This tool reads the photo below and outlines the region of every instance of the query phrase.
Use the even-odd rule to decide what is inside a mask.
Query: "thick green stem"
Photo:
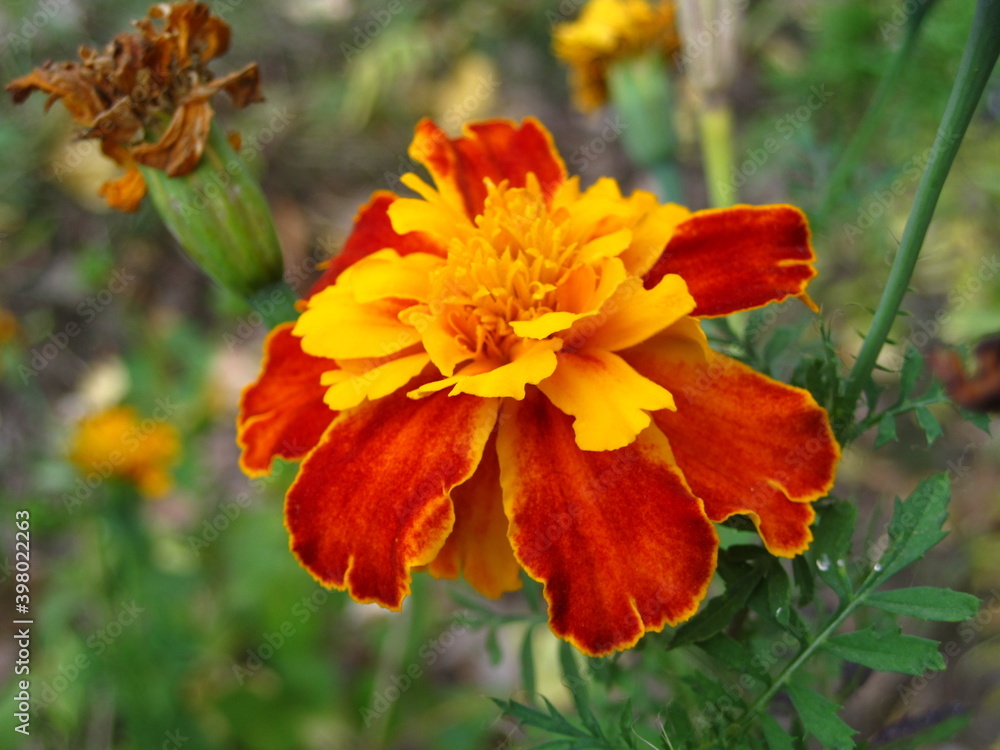
[[[952,92],[931,151],[930,157],[917,188],[914,202],[895,257],[886,286],[865,340],[846,382],[840,401],[841,414],[852,415],[865,384],[869,378],[889,333],[907,289],[937,202],[953,161],[1000,52],[1000,0],[979,0],[975,10],[972,26]]]
[[[819,213],[822,218],[827,217],[834,201],[840,194],[841,189],[855,171],[862,156],[875,133],[885,107],[893,93],[898,90],[901,77],[908,68],[920,27],[928,9],[933,5],[933,0],[921,4],[908,16],[904,31],[903,43],[892,59],[873,96],[871,101],[851,139],[841,155],[827,182]]]

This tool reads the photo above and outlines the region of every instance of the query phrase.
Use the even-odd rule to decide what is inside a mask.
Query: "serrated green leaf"
[[[900,398],[898,403],[902,403],[911,393],[918,379],[924,368],[924,358],[915,347],[909,346],[904,354],[904,361],[901,369],[899,386],[900,390]]]
[[[763,566],[753,569],[731,585],[727,585],[725,593],[712,599],[701,612],[678,628],[670,644],[670,648],[677,648],[707,639],[722,631],[743,607],[760,582],[763,574]]]
[[[536,686],[534,659],[532,640],[533,626],[529,626],[525,632],[520,651],[520,662],[523,688],[526,694],[530,698],[534,698]]]
[[[758,720],[768,748],[768,750],[794,750],[793,738],[766,712],[760,714]]]
[[[855,746],[851,738],[855,731],[838,717],[840,707],[808,688],[791,683],[786,686],[789,697],[807,732],[813,735],[824,747],[833,750],[849,750]]]
[[[560,663],[564,677],[564,683],[571,693],[579,716],[585,727],[589,729],[592,735],[598,737],[603,737],[603,734],[591,707],[587,683],[581,676],[576,660],[576,651],[567,641],[560,641],[559,648]]]
[[[547,713],[515,701],[502,701],[493,699],[503,712],[523,723],[553,734],[558,734],[571,737],[587,737],[586,733],[574,726],[557,711],[548,700],[543,698],[549,710]]]
[[[924,406],[920,406],[915,408],[915,414],[918,424],[924,432],[929,446],[942,434],[942,429],[936,417]]]
[[[723,633],[719,633],[714,636],[698,643],[698,647],[722,664],[737,672],[746,672],[750,667],[751,655],[746,644],[742,643]]]
[[[898,628],[890,631],[878,632],[871,628],[830,637],[822,647],[839,657],[881,671],[891,671],[918,676],[929,670],[943,669],[945,665],[943,657],[938,650],[938,641],[901,634]]]
[[[833,589],[841,600],[845,601],[851,597],[852,589],[844,561],[849,558],[852,538],[857,516],[857,505],[842,501],[837,502],[820,510],[820,520],[814,532],[815,537],[813,552],[819,577]]]
[[[991,434],[990,429],[991,419],[988,414],[981,412],[975,412],[969,411],[956,405],[954,406],[964,420],[968,421],[987,434]]]
[[[872,582],[875,586],[879,586],[900,570],[917,560],[944,538],[945,534],[941,529],[947,517],[947,506],[951,495],[947,474],[939,474],[920,483],[905,501],[895,500],[893,514],[889,527],[889,545],[878,562]]]
[[[933,587],[912,587],[869,594],[865,600],[866,604],[894,613],[925,620],[960,622],[977,614],[981,601],[971,594]]]
[[[874,447],[879,448],[888,443],[897,441],[898,437],[895,422],[895,416],[891,413],[885,412],[879,421],[878,425],[878,429],[875,440]]]

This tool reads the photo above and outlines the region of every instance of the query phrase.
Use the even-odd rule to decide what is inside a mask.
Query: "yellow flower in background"
[[[679,42],[675,27],[675,10],[672,2],[651,3],[644,0],[592,0],[585,6],[577,22],[558,24],[554,30],[553,43],[555,55],[570,66],[574,100],[577,107],[583,111],[591,111],[604,104],[608,96],[607,74],[609,66],[616,61],[660,48],[666,57],[679,50]]]
[[[175,463],[180,447],[178,432],[160,416],[142,419],[132,406],[118,406],[95,413],[81,420],[74,435],[70,451],[70,460],[87,478],[88,483],[115,477],[130,481],[147,497],[160,497],[168,492],[173,483],[169,468]]]

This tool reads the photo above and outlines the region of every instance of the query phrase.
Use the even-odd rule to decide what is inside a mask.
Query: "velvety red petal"
[[[726,356],[713,352],[706,357],[685,356],[671,347],[652,342],[621,354],[639,372],[672,392],[677,411],[658,410],[652,417],[671,443],[677,462],[693,491],[704,501],[706,512],[713,521],[721,521],[737,513],[751,516],[769,550],[775,555],[792,556],[805,550],[813,538],[809,528],[814,516],[810,502],[824,496],[832,486],[840,451],[826,413],[807,391],[779,383]]]
[[[347,589],[358,602],[374,602],[397,610],[410,589],[411,569],[434,560],[452,529],[456,516],[448,493],[473,475],[497,418],[498,400],[467,396],[449,397],[443,393],[420,400],[409,399],[402,390],[340,414],[327,430],[317,448],[304,460],[297,478],[287,494],[285,510],[293,552],[315,578],[328,587]]]
[[[395,232],[387,214],[388,207],[399,197],[388,191],[378,191],[357,213],[352,231],[339,254],[330,260],[326,269],[309,292],[308,297],[333,284],[342,271],[359,260],[385,248],[392,248],[402,256],[417,252],[429,253],[444,256],[447,252],[432,237],[421,232],[409,232],[401,235]]]
[[[544,583],[552,630],[588,654],[598,655],[633,646],[646,631],[655,631],[693,616],[704,596],[716,566],[717,536],[698,499],[691,494],[671,457],[668,442],[654,426],[642,432],[632,444],[614,451],[585,451],[576,446],[571,418],[555,407],[535,388],[529,388],[524,401],[505,400],[498,439],[501,479],[514,553],[528,574]]]
[[[508,522],[504,512],[495,439],[491,439],[484,452],[481,463],[471,478],[453,490],[452,497],[455,513],[455,525],[445,544],[427,569],[434,577],[456,579],[460,572],[475,589],[487,597],[496,598],[504,593],[521,589],[520,566],[515,558],[507,536]]]
[[[237,441],[242,450],[240,465],[250,477],[269,473],[273,459],[299,460],[315,447],[329,424],[337,413],[328,408],[323,400],[327,388],[321,385],[321,373],[338,368],[332,360],[310,356],[302,351],[299,339],[291,334],[294,323],[285,323],[275,328],[267,338],[261,372],[256,382],[244,389],[240,402],[237,430]]]
[[[811,263],[815,261],[807,219],[799,209],[787,205],[743,206],[698,212],[677,226],[662,255],[643,279],[647,290],[656,285],[664,275],[674,273],[682,276],[697,304],[692,314],[697,317],[712,317],[755,308],[793,296],[804,294],[807,284],[817,274]]]
[[[487,192],[484,180],[488,179],[497,184],[506,179],[512,187],[525,187],[528,173],[534,173],[546,194],[550,195],[566,178],[565,166],[555,147],[551,136],[542,124],[532,118],[527,118],[519,125],[507,120],[495,120],[466,125],[462,137],[452,139],[428,118],[419,123],[409,152],[411,157],[425,166],[431,174],[440,193],[451,205],[464,207],[469,217],[473,218],[481,213]]]

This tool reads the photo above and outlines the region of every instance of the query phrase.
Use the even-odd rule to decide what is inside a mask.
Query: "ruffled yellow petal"
[[[443,258],[425,253],[413,253],[402,257],[394,249],[383,249],[359,261],[344,271],[337,283],[350,289],[356,302],[362,304],[388,298],[395,298],[419,301],[427,300],[430,273],[445,263]]]
[[[568,334],[567,339],[574,348],[601,348],[610,351],[617,351],[636,345],[665,329],[691,312],[695,306],[695,301],[688,291],[684,280],[678,275],[664,277],[656,287],[648,290],[643,288],[641,282],[633,277],[628,284],[624,284],[603,309],[604,316],[600,327],[590,333],[584,325],[577,326]]]
[[[652,422],[648,411],[663,409],[674,409],[674,400],[670,392],[641,375],[617,355],[600,349],[593,349],[582,352],[557,354],[559,362],[554,374],[539,384],[539,388],[559,410],[576,418],[573,425],[576,442],[581,449],[596,451],[617,449],[628,445]]]
[[[450,395],[467,394],[483,397],[507,397],[520,400],[524,398],[526,385],[539,383],[556,371],[557,361],[555,353],[562,345],[561,339],[547,339],[540,341],[524,342],[518,349],[511,362],[494,366],[487,362],[473,362],[453,377],[429,383],[409,393],[412,398],[420,398],[453,385]]]
[[[329,387],[324,396],[324,402],[333,410],[343,410],[356,406],[366,399],[373,401],[388,395],[402,387],[421,372],[431,359],[424,351],[385,362],[363,369],[359,372],[353,372],[349,361],[341,361],[342,369],[328,371],[322,375],[321,384]]]
[[[399,321],[399,315],[410,303],[392,299],[360,304],[355,299],[351,290],[338,283],[321,291],[310,299],[308,308],[300,317],[293,330],[293,335],[302,338],[302,350],[313,356],[335,359],[351,359],[386,356],[405,349],[420,341],[418,333],[411,327]]]

